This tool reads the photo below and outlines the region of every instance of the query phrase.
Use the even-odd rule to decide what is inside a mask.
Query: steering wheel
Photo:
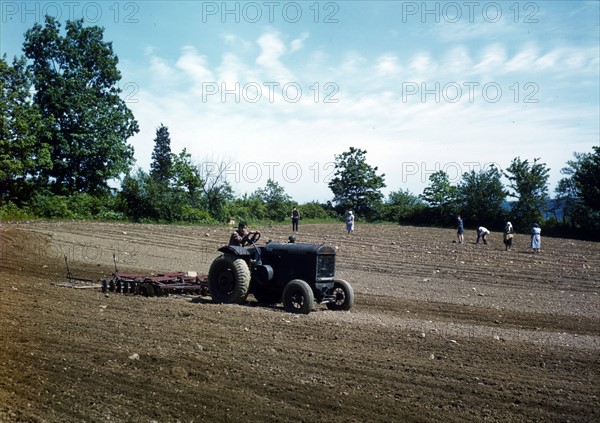
[[[250,244],[255,244],[261,238],[261,234],[258,232],[254,233],[249,233],[242,238],[242,246],[244,246]]]

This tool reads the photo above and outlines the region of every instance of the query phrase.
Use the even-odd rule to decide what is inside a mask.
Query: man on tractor
[[[255,231],[249,232],[246,221],[240,221],[237,230],[232,233],[230,238],[229,245],[235,246],[239,246],[243,247],[251,243],[250,238],[256,242],[260,236],[260,231]],[[251,238],[250,235],[254,235]]]

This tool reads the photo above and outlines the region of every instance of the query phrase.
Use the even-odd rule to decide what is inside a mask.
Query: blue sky
[[[208,2],[113,1],[45,2],[1,1],[1,53],[20,54],[24,32],[47,13],[61,18],[84,18],[87,24],[105,27],[105,41],[111,41],[121,63],[123,96],[140,124],[141,132],[131,139],[138,167],[148,170],[156,128],[162,123],[170,129],[173,152],[186,148],[197,163],[227,163],[226,174],[238,195],[264,187],[271,176],[298,202],[332,199],[327,183],[332,173],[334,157],[352,146],[367,150],[367,161],[386,175],[386,194],[403,188],[420,195],[432,172],[444,169],[455,183],[463,172],[484,169],[492,163],[504,169],[515,156],[531,160],[538,157],[551,169],[550,192],[554,191],[562,169],[575,151],[588,152],[600,142],[599,1],[473,2],[336,1]]]

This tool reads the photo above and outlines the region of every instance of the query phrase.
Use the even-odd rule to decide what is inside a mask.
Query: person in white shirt
[[[480,239],[482,240],[484,245],[487,245],[487,237],[490,233],[490,231],[486,228],[482,226],[480,226],[477,230],[477,237],[476,244],[479,244]]]

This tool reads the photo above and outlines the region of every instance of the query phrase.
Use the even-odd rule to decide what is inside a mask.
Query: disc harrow
[[[208,280],[207,276],[199,276],[194,272],[183,272],[163,273],[155,275],[139,274],[130,274],[115,272],[111,278],[105,278],[101,280],[101,286],[102,292],[113,292],[127,294],[142,295],[147,297],[160,296],[164,296],[176,293],[184,293],[202,295],[208,295]]]
[[[136,295],[142,295],[147,297],[160,296],[166,296],[170,294],[193,294],[205,296],[209,294],[207,275],[199,275],[195,272],[168,272],[154,274],[132,273],[121,273],[118,269],[114,253],[113,258],[115,270],[110,278],[104,278],[99,281],[102,292],[106,293],[111,292]],[[71,284],[75,282],[93,282],[92,280],[78,277],[73,274],[70,269],[68,263],[66,255],[65,262],[67,269],[67,278]]]

